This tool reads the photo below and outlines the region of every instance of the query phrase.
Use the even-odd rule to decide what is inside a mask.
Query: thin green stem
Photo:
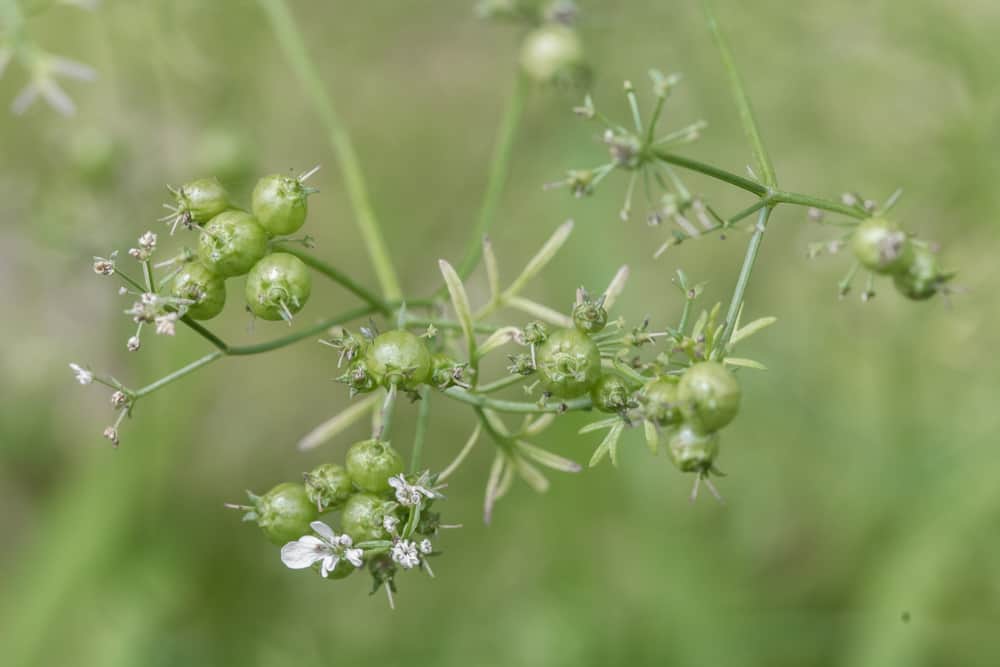
[[[389,315],[390,309],[386,301],[359,284],[340,270],[305,251],[288,244],[279,242],[274,244],[284,252],[295,256],[308,266],[337,283],[360,298],[382,314]]]
[[[718,360],[724,355],[726,347],[734,331],[738,314],[743,303],[744,296],[756,261],[768,220],[773,209],[765,206],[759,213],[756,227],[748,245],[744,260],[729,306],[723,332],[713,353],[713,357]]]
[[[117,268],[114,269],[114,275],[116,275],[125,283],[142,293],[147,291],[145,286],[141,284],[130,276]]]
[[[216,350],[203,357],[132,393],[133,399],[138,399],[148,395],[169,384],[225,356],[221,350]]]
[[[856,208],[837,202],[821,198],[778,190],[772,192],[768,199],[769,203],[774,204],[785,203],[814,208],[846,215],[856,219],[866,219],[869,214]]]
[[[713,178],[730,184],[758,196],[763,197],[768,194],[768,188],[760,183],[706,163],[672,153],[662,149],[652,149],[652,155],[661,161],[703,174]]]
[[[513,385],[524,380],[524,377],[519,375],[509,375],[487,384],[478,386],[475,391],[480,394],[486,394],[496,392]]]
[[[441,392],[444,396],[481,408],[488,408],[498,412],[526,414],[560,413],[568,411],[586,410],[592,408],[591,398],[585,397],[540,406],[537,402],[520,402],[489,398],[479,394],[474,394],[462,389],[453,387]]]
[[[496,214],[509,172],[509,165],[529,86],[526,78],[519,69],[499,127],[490,166],[487,186],[478,217],[463,258],[457,270],[463,281],[470,275],[481,257],[483,240],[496,218]],[[438,294],[443,294],[446,288],[442,287]]]
[[[369,306],[348,311],[318,323],[301,331],[270,341],[253,345],[241,346],[232,346],[228,348],[228,356],[245,356],[263,353],[285,347],[325,331],[331,327],[349,322],[364,317],[373,313],[374,309]]]
[[[407,328],[425,328],[433,326],[439,329],[456,330],[462,330],[462,326],[460,322],[453,320],[438,318],[412,318],[407,315],[404,324]],[[499,327],[485,323],[474,323],[473,328],[477,333],[494,333]]]
[[[720,28],[707,0],[703,4],[709,29],[715,42],[730,80],[730,85],[743,127],[758,165],[764,185],[771,189],[777,188],[777,180],[774,168],[761,136],[744,83],[735,63],[727,41]]]
[[[421,397],[415,426],[414,441],[410,462],[409,470],[410,474],[416,474],[420,469],[423,446],[425,442],[429,419],[430,409],[430,392],[427,387],[423,387],[420,393]]]
[[[307,94],[316,112],[325,126],[329,140],[342,170],[348,195],[355,213],[356,219],[385,298],[389,300],[398,300],[403,294],[371,201],[360,163],[349,134],[338,116],[318,70],[306,51],[303,39],[284,0],[258,0],[270,22],[273,31],[281,48]]]
[[[180,319],[186,325],[196,333],[204,338],[219,350],[226,354],[230,353],[230,348],[228,344],[212,332],[190,317],[186,315]]]

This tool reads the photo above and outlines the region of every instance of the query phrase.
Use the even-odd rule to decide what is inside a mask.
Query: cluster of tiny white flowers
[[[148,231],[138,238],[138,247],[129,249],[129,255],[135,259],[141,261],[145,261],[149,259],[155,251],[157,240],[157,235],[151,231]]]
[[[425,472],[414,485],[407,482],[403,474],[396,475],[388,480],[391,487],[395,489],[395,495],[397,502],[406,507],[412,507],[421,503],[425,498],[430,499],[439,498],[442,496],[435,490],[423,485],[429,483],[427,474]]]
[[[400,539],[395,541],[390,551],[390,556],[394,562],[404,569],[411,569],[422,564],[426,567],[426,562],[422,557],[432,553],[433,547],[429,539],[424,539],[418,543],[414,541],[404,539]]]

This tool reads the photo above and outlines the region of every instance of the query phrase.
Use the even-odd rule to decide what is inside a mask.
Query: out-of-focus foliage
[[[89,258],[129,243],[159,216],[164,184],[215,173],[244,200],[257,173],[324,164],[310,207],[318,254],[374,285],[322,131],[252,2],[151,1],[106,3],[95,15],[59,8],[33,20],[32,33],[54,51],[93,65],[100,79],[71,89],[78,115],[67,119],[38,104],[22,117],[0,114],[0,373],[0,535],[0,665],[607,665],[611,664],[928,666],[1000,664],[1000,484],[996,281],[1000,158],[997,26],[1000,6],[991,0],[717,2],[717,11],[732,40],[784,186],[834,197],[845,189],[882,199],[899,185],[908,192],[897,210],[911,228],[942,242],[969,293],[946,305],[907,303],[885,284],[873,303],[835,299],[845,258],[804,259],[806,247],[820,232],[793,209],[777,211],[748,294],[747,316],[776,313],[781,321],[747,345],[771,370],[741,373],[745,402],[719,460],[728,505],[687,504],[688,481],[663,458],[650,460],[638,432],[623,441],[620,469],[604,467],[557,479],[546,497],[518,485],[485,529],[479,521],[489,454],[483,446],[450,482],[448,515],[466,526],[443,537],[434,581],[408,577],[395,612],[368,596],[363,576],[336,585],[288,571],[255,531],[221,507],[328,459],[339,459],[350,438],[302,455],[292,443],[346,403],[330,353],[309,342],[262,358],[228,359],[146,401],[117,452],[99,437],[108,412],[104,397],[73,385],[66,362],[83,360],[137,385],[197,357],[206,344],[185,331],[125,358],[123,304],[89,269]],[[436,287],[438,258],[458,259],[481,194],[494,131],[517,57],[517,32],[477,21],[469,2],[316,2],[292,4],[356,142],[404,282],[420,294]],[[621,199],[611,185],[588,201],[542,191],[541,184],[593,156],[590,131],[568,112],[578,95],[533,92],[493,240],[499,256],[525,258],[567,216],[577,219],[576,233],[535,298],[567,305],[580,282],[598,290],[625,260],[634,270],[618,310],[673,322],[682,302],[668,281],[676,268],[708,282],[707,301],[727,298],[743,251],[743,233],[683,245],[652,261],[664,232],[616,218]],[[582,32],[595,73],[595,98],[625,110],[620,80],[640,80],[651,65],[687,76],[670,113],[711,124],[694,150],[739,172],[750,159],[702,18],[692,2],[583,2]],[[432,408],[428,463],[442,465],[460,448],[472,424],[439,401]],[[584,462],[595,445],[569,425],[549,435],[553,449]],[[306,321],[352,304],[336,287],[318,286]],[[221,326],[228,338],[249,340],[244,319],[230,312]],[[13,67],[0,82],[4,106],[25,83]],[[738,206],[740,197],[692,177],[721,206]],[[471,296],[481,299],[486,281],[472,282]],[[400,415],[399,433],[406,433],[411,410]]]

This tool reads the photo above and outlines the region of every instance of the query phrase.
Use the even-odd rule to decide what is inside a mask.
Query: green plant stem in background
[[[514,85],[501,121],[491,162],[486,190],[477,221],[462,261],[457,270],[461,279],[466,279],[478,263],[482,253],[482,243],[495,219],[497,210],[507,179],[511,154],[522,115],[529,82],[518,67]],[[440,293],[444,293],[444,287]]]
[[[385,298],[389,300],[399,300],[402,296],[402,291],[387,249],[385,239],[374,212],[359,160],[347,130],[336,113],[331,99],[316,67],[308,55],[302,37],[284,0],[258,0],[268,17],[273,31],[281,48],[308,95],[312,104],[325,126],[332,146],[344,175],[345,184],[358,224]]]
[[[414,438],[414,442],[411,454],[409,470],[410,474],[416,474],[419,470],[421,464],[422,452],[426,437],[429,419],[430,409],[430,393],[429,388],[423,387],[420,392],[420,403],[415,426]]]
[[[769,206],[760,211],[754,233],[751,237],[741,269],[728,309],[724,327],[719,343],[713,352],[713,356],[718,359],[724,356],[726,346],[734,331],[737,317],[742,306],[746,291],[759,251],[768,220],[773,209]]]
[[[441,392],[444,396],[481,408],[488,408],[498,412],[526,414],[562,413],[570,411],[587,410],[593,407],[590,398],[586,397],[548,404],[540,405],[536,402],[521,402],[489,398],[478,393],[473,393],[460,388],[453,387]]]
[[[356,282],[338,269],[309,253],[285,243],[278,242],[278,246],[282,252],[294,255],[307,265],[340,285],[360,298],[382,314],[389,315],[391,310],[387,302]]]

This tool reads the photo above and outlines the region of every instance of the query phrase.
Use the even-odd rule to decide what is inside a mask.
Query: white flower
[[[328,525],[318,520],[310,524],[311,528],[319,536],[307,535],[294,542],[286,543],[281,550],[281,561],[291,569],[302,569],[310,567],[317,562],[321,563],[320,574],[325,578],[334,570],[341,559],[345,560],[357,568],[363,566],[363,550],[352,547],[352,539],[347,535],[336,535]]]
[[[128,403],[128,397],[124,392],[119,390],[113,393],[110,400],[113,407],[118,408],[125,407]]]
[[[178,318],[178,314],[174,312],[156,316],[155,321],[156,333],[159,334],[172,336],[175,335],[175,324]]]
[[[429,539],[425,539],[420,542],[418,547],[421,554],[427,555],[433,552],[433,547]]]
[[[76,109],[74,103],[56,81],[56,75],[83,81],[93,81],[97,76],[92,68],[72,60],[45,53],[36,53],[31,70],[31,81],[17,96],[11,106],[12,111],[19,115],[25,112],[34,102],[41,95],[54,110],[66,116],[74,115]]]
[[[94,379],[94,375],[93,372],[74,363],[70,363],[69,366],[75,374],[75,378],[78,383],[82,385],[88,385],[92,383]]]
[[[420,555],[417,546],[414,542],[407,540],[399,540],[393,546],[390,553],[391,559],[405,569],[410,569],[420,564]]]
[[[113,445],[117,446],[119,443],[119,439],[118,432],[116,428],[112,426],[107,426],[103,432],[103,436],[110,441]]]
[[[383,519],[383,527],[386,532],[390,534],[395,534],[399,521],[397,517],[390,515],[386,515]]]
[[[157,236],[152,231],[148,231],[138,238],[138,248],[132,248],[128,251],[130,256],[140,261],[146,261],[151,257],[156,248]]]
[[[138,336],[133,336],[128,339],[126,346],[128,351],[133,352],[138,350],[141,346],[141,342]]]
[[[398,502],[402,505],[408,507],[417,505],[421,503],[424,497],[429,498],[435,498],[440,496],[433,490],[425,487],[419,484],[409,484],[402,473],[393,477],[388,480],[390,486],[396,490],[395,494]],[[421,476],[418,482],[424,481],[425,476]]]

